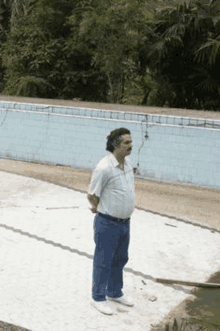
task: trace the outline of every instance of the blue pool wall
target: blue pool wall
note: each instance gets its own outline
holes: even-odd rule
[[[92,171],[100,159],[109,153],[106,150],[106,138],[109,133],[116,128],[125,127],[131,131],[133,142],[133,150],[130,158],[136,170],[136,178],[140,178],[165,182],[189,184],[220,189],[220,121],[185,117],[137,113],[110,110],[76,107],[55,106],[51,105],[0,101],[0,157],[10,159],[32,162],[36,162],[55,165],[59,164]]]

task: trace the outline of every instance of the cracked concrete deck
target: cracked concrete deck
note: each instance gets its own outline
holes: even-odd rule
[[[135,304],[134,308],[126,308],[112,303],[116,314],[112,316],[106,316],[98,312],[90,305],[92,269],[92,260],[94,248],[93,235],[93,223],[94,215],[90,212],[86,194],[39,180],[1,171],[0,208],[0,243],[1,247],[0,254],[1,265],[0,270],[0,285],[1,297],[5,299],[0,301],[1,320],[33,331],[116,330],[150,330],[159,323],[176,307],[187,298],[192,298],[192,288],[181,286],[166,286],[155,282],[155,278],[166,278],[205,282],[214,273],[220,270],[219,250],[220,246],[220,233],[156,214],[136,209],[132,216],[131,227],[130,259],[125,269],[124,276],[124,291],[134,298]],[[153,296],[158,299],[152,301]]]

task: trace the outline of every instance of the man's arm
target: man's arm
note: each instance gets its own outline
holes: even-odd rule
[[[92,206],[91,211],[94,213],[96,213],[96,210],[100,200],[101,199],[94,194],[93,195],[89,194],[88,193],[87,197],[89,201]]]

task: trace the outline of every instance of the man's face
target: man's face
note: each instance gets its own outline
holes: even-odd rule
[[[132,138],[130,134],[125,134],[120,137],[121,142],[120,142],[119,146],[115,146],[115,151],[116,151],[118,155],[124,156],[124,157],[131,154],[132,146]]]

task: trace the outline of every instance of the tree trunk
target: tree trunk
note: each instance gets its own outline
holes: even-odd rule
[[[151,91],[151,89],[150,89],[146,91],[145,92],[144,96],[141,102],[141,105],[144,105],[142,106],[147,105],[147,101],[150,93]]]

